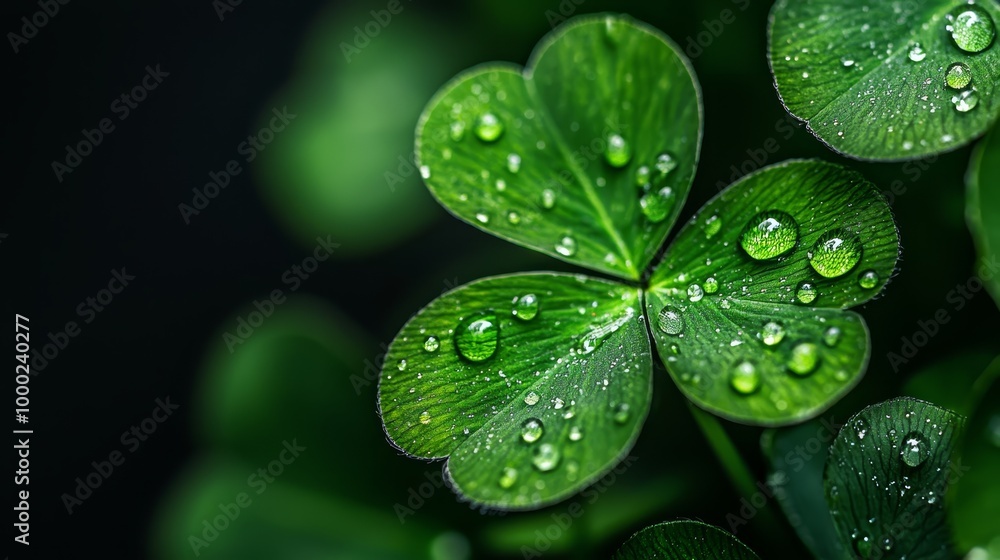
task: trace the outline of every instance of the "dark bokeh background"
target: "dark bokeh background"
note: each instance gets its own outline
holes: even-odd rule
[[[568,503],[525,515],[480,514],[442,488],[401,525],[393,508],[439,467],[400,457],[382,438],[372,383],[356,390],[349,377],[364,374],[409,315],[447,288],[490,274],[566,266],[488,236],[447,216],[413,176],[391,189],[382,174],[399,168],[421,108],[436,88],[465,67],[493,59],[523,63],[560,8],[559,0],[402,2],[403,10],[348,64],[341,49],[387,2],[244,2],[219,17],[214,2],[74,2],[62,7],[17,53],[5,46],[7,108],[3,137],[5,173],[0,239],[5,313],[29,315],[36,349],[78,316],[76,307],[108,284],[112,269],[126,268],[136,279],[32,379],[32,552],[35,557],[65,557],[83,550],[111,552],[118,558],[192,557],[184,527],[197,526],[208,514],[184,513],[187,496],[209,495],[213,479],[241,481],[272,457],[254,448],[280,450],[282,438],[309,437],[310,452],[274,485],[290,489],[241,519],[242,558],[273,557],[255,540],[300,543],[302,558],[377,557],[398,544],[413,557],[518,556]],[[997,306],[983,291],[960,310],[948,293],[971,278],[976,259],[963,216],[968,147],[929,162],[877,165],[843,161],[797,125],[790,129],[772,85],[765,55],[768,2],[754,0],[694,2],[561,2],[581,14],[614,9],[651,23],[688,49],[703,90],[706,114],[702,161],[684,214],[693,211],[736,175],[787,158],[817,157],[854,166],[885,190],[896,184],[892,201],[905,247],[899,275],[882,298],[861,309],[872,331],[873,354],[867,378],[831,414],[840,421],[864,405],[898,394],[909,375],[948,357],[997,354]],[[551,550],[564,554],[606,556],[631,533],[648,523],[682,516],[727,526],[726,514],[739,510],[740,501],[666,374],[658,371],[653,412],[634,451],[639,460],[617,480]],[[264,348],[265,336],[250,338],[263,357],[236,365],[220,334],[282,282],[282,275],[327,236],[341,246],[294,294],[304,299],[280,307],[268,330],[296,329],[295,341],[328,333],[323,351]],[[120,434],[150,415],[157,398],[169,397],[181,407],[69,516],[60,498],[121,444]],[[261,128],[272,108],[286,106],[298,116],[253,163],[245,164],[237,145]],[[787,527],[756,520],[738,534],[763,557],[788,554],[798,544]],[[50,164],[106,116],[117,126],[76,169],[57,181]],[[233,158],[243,171],[187,225],[177,209]],[[895,370],[886,358],[941,308],[952,318],[912,360]],[[218,397],[209,380],[249,370],[271,374],[263,397]],[[170,74],[122,121],[109,107],[115,98],[140,83],[149,64]],[[756,429],[727,425],[758,478],[766,475]],[[3,31],[18,32],[38,3],[4,2]],[[223,400],[236,398],[234,431],[248,430],[262,439],[227,433]],[[330,372],[323,364],[336,364],[334,375],[296,392],[303,371]],[[286,403],[255,418],[260,400],[270,396]],[[222,535],[208,552],[236,557]],[[327,500],[313,509],[293,490]],[[729,25],[717,21],[727,8],[735,17]],[[11,557],[28,557],[16,544]]]

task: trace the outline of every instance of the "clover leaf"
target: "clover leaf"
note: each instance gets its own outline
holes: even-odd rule
[[[631,536],[614,555],[612,560],[642,560],[654,558],[668,560],[687,560],[693,558],[708,560],[760,560],[754,552],[732,535],[716,527],[696,521],[683,520],[662,523],[648,527]]]
[[[809,130],[832,149],[847,156],[869,160],[894,160],[916,158],[959,148],[985,132],[1000,113],[1000,48],[996,39],[996,21],[1000,21],[1000,5],[990,0],[915,0],[907,2],[871,2],[864,0],[778,0],[771,11],[769,31],[769,58],[779,96],[790,113],[807,123]]]
[[[835,402],[860,380],[869,355],[868,331],[860,317],[844,310],[877,296],[894,272],[899,243],[891,213],[873,185],[843,167],[815,161],[794,161],[766,168],[725,189],[686,225],[658,264],[649,266],[685,198],[697,160],[701,125],[698,86],[686,62],[666,36],[624,16],[589,16],[566,23],[541,42],[526,72],[492,65],[462,75],[434,97],[419,122],[416,145],[424,177],[434,195],[455,214],[487,232],[628,281],[551,273],[514,274],[476,281],[441,296],[408,321],[389,348],[380,380],[379,406],[387,436],[405,453],[423,459],[445,459],[447,478],[462,496],[478,504],[499,509],[533,509],[568,497],[610,470],[631,448],[650,408],[652,372],[650,335],[667,370],[691,401],[715,414],[749,424],[784,425],[807,419]],[[594,158],[572,151],[588,137],[596,138]],[[605,129],[609,115],[624,126]]]

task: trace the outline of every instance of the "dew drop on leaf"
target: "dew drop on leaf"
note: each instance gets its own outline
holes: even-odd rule
[[[732,369],[729,376],[729,382],[731,387],[738,393],[744,395],[748,395],[753,393],[759,389],[761,381],[760,375],[757,371],[756,366],[750,362],[745,360],[736,364]]]
[[[787,364],[788,368],[794,373],[801,376],[808,375],[816,370],[819,360],[819,351],[816,344],[809,342],[804,342],[798,344],[793,348]]]
[[[690,302],[697,302],[704,298],[704,290],[699,284],[693,284],[688,287],[687,292]]]
[[[635,183],[637,187],[643,187],[649,183],[651,178],[651,169],[647,166],[641,166],[636,170],[635,177]]]
[[[910,47],[908,54],[908,58],[912,61],[919,62],[925,59],[927,55],[926,51],[924,51],[920,43],[913,43]]]
[[[522,425],[521,437],[524,442],[531,443],[535,442],[543,436],[544,429],[541,421],[535,418],[528,418]]]
[[[860,275],[858,279],[859,286],[865,289],[872,289],[876,287],[880,279],[878,273],[873,270],[867,270]]]
[[[950,65],[946,71],[945,76],[946,85],[951,88],[961,90],[968,86],[972,80],[972,72],[969,66],[961,62],[955,62]]]
[[[540,398],[536,392],[530,391],[524,398],[525,403],[530,406],[536,405]]]
[[[918,432],[910,432],[903,440],[903,447],[901,451],[901,458],[906,465],[913,468],[919,467],[925,461],[929,454],[929,450],[923,435]]]
[[[783,339],[785,335],[785,330],[783,326],[777,322],[771,321],[764,325],[760,334],[761,339],[766,346],[773,346],[779,344]]]
[[[539,300],[535,294],[525,294],[516,299],[513,306],[512,311],[513,316],[524,321],[529,321],[535,318],[539,309]]]
[[[512,225],[517,225],[521,223],[521,218],[519,214],[515,211],[509,211],[507,214],[507,218],[508,222]]]
[[[489,313],[480,313],[471,316],[460,322],[455,332],[455,345],[460,355],[467,360],[474,362],[479,362],[487,360],[495,354],[497,350],[499,337],[499,324],[495,314]]]
[[[533,462],[534,466],[540,471],[547,472],[555,469],[559,462],[560,458],[560,452],[553,444],[546,443],[541,445],[534,451]]]
[[[845,230],[839,229],[828,232],[820,237],[808,255],[810,264],[815,271],[826,278],[835,278],[844,275],[857,265],[862,255],[862,244],[857,236]]]
[[[670,213],[673,208],[674,196],[672,189],[669,187],[665,187],[654,193],[647,193],[640,198],[640,207],[645,217],[652,222],[657,223],[662,222]]]
[[[555,249],[557,253],[565,257],[572,257],[576,252],[577,248],[577,244],[574,238],[569,236],[563,236],[555,246]]]
[[[823,339],[824,343],[829,347],[835,347],[839,342],[842,336],[842,332],[840,328],[836,327],[830,327],[824,332]]]
[[[548,210],[552,209],[555,205],[556,199],[556,195],[554,191],[550,189],[546,189],[542,191],[541,198],[541,203],[543,208]]]
[[[704,225],[704,231],[707,238],[711,238],[721,230],[722,224],[721,220],[717,214],[714,214],[705,220]]]
[[[654,164],[659,174],[661,179],[678,167],[678,163],[670,153],[664,152],[658,156],[655,164]]]
[[[570,440],[575,442],[581,440],[583,436],[581,431],[579,427],[573,426],[570,430],[568,436]]]
[[[425,351],[430,352],[435,352],[440,348],[440,343],[437,337],[433,336],[429,336],[425,341],[423,345]]]
[[[672,306],[665,306],[658,314],[658,326],[661,331],[670,335],[678,335],[684,330],[684,322],[682,314],[680,310]]]
[[[971,53],[981,52],[991,45],[996,33],[993,19],[987,11],[977,5],[968,5],[958,9],[947,17],[948,24],[946,29],[951,33],[952,38],[957,46],[964,51]]]
[[[979,98],[976,89],[972,87],[953,96],[951,100],[955,108],[958,112],[965,113],[970,111],[978,105]]]
[[[510,172],[515,174],[519,172],[521,165],[521,158],[517,153],[512,153],[507,156],[507,167]]]
[[[630,406],[626,403],[620,403],[615,409],[613,413],[613,419],[617,424],[622,425],[628,422],[630,415]]]
[[[610,134],[606,140],[607,146],[605,152],[606,161],[612,166],[616,168],[621,168],[628,164],[631,159],[631,148],[625,139],[620,134]]]
[[[713,277],[708,277],[705,281],[703,287],[706,294],[712,294],[718,291],[719,285],[717,279]]]
[[[408,366],[407,360],[403,359],[401,359],[397,364],[397,369],[400,371],[405,371],[407,368],[407,364]]]
[[[422,411],[419,416],[419,422],[424,425],[430,424],[432,418],[429,411]]]
[[[455,121],[450,124],[450,129],[449,131],[451,139],[455,141],[460,141],[464,138],[465,134],[466,126],[465,122],[461,121]]]
[[[502,472],[499,482],[499,486],[504,489],[509,489],[516,483],[518,476],[517,470],[511,467],[505,467]]]
[[[740,244],[744,251],[752,258],[756,260],[767,260],[776,258],[790,251],[796,244],[798,240],[798,223],[787,213],[775,210],[771,210],[755,215],[747,224],[740,237]]]
[[[485,113],[477,119],[474,131],[477,137],[484,142],[494,142],[500,138],[504,130],[504,126],[497,116],[491,113]]]
[[[808,304],[814,301],[819,293],[813,284],[807,282],[803,282],[798,285],[796,292],[796,297],[802,304]]]

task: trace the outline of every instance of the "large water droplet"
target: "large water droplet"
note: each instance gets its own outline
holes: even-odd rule
[[[519,172],[521,165],[521,158],[517,153],[512,153],[507,156],[507,167],[510,172],[515,174]]]
[[[857,236],[843,229],[838,229],[829,232],[820,237],[808,255],[810,264],[815,271],[826,278],[835,278],[845,274],[857,265],[862,255],[862,244]]]
[[[835,347],[839,342],[842,336],[842,332],[840,328],[836,327],[829,327],[825,332],[823,336],[823,340],[826,345],[830,347]]]
[[[787,364],[789,370],[798,375],[803,376],[811,374],[816,368],[819,362],[819,351],[816,344],[809,342],[804,342],[797,345],[793,348]]]
[[[958,9],[948,16],[948,22],[947,30],[951,32],[951,36],[958,47],[966,52],[975,53],[981,52],[991,45],[996,33],[993,19],[987,11],[975,5],[968,5]]]
[[[867,270],[860,274],[858,280],[859,286],[864,289],[873,289],[878,285],[880,278],[877,272],[873,270]]]
[[[654,193],[647,193],[640,198],[640,207],[645,217],[652,222],[657,223],[662,222],[670,213],[674,205],[674,195],[671,187],[665,187]]]
[[[670,335],[678,335],[684,330],[684,322],[682,313],[679,309],[672,306],[665,306],[658,314],[658,326],[661,331]]]
[[[517,470],[511,467],[505,467],[502,472],[499,482],[500,487],[504,489],[509,489],[516,483],[518,476]]]
[[[525,294],[515,300],[512,311],[513,316],[524,321],[529,321],[535,318],[538,312],[539,306],[539,299],[533,294]]]
[[[946,71],[945,78],[946,85],[951,88],[960,90],[965,88],[972,82],[972,72],[969,66],[961,62],[955,62],[950,65]]]
[[[974,86],[972,88],[962,91],[953,96],[951,100],[956,110],[962,113],[968,112],[975,108],[978,104],[979,99],[977,91]]]
[[[454,337],[456,346],[460,355],[467,360],[474,362],[485,361],[494,355],[497,351],[499,335],[499,323],[494,313],[480,313],[471,316],[460,322],[456,329]]]
[[[630,406],[626,403],[620,403],[615,409],[613,413],[613,419],[617,424],[622,425],[628,422],[630,415]]]
[[[541,198],[541,203],[543,208],[547,210],[552,209],[555,205],[556,199],[556,195],[554,191],[550,189],[546,189],[542,191]]]
[[[527,405],[532,406],[538,403],[539,399],[540,399],[539,395],[535,392],[531,391],[524,397],[524,401]]]
[[[423,345],[424,349],[428,352],[435,352],[439,349],[440,345],[439,339],[434,336],[429,336],[425,341]]]
[[[783,326],[776,322],[772,321],[765,324],[762,329],[760,336],[764,344],[768,346],[772,346],[776,345],[782,341],[785,335],[785,330]]]
[[[911,432],[903,439],[903,447],[901,451],[901,457],[904,463],[910,467],[915,468],[920,466],[927,458],[929,454],[929,450],[927,444],[923,435],[917,432]]]
[[[745,360],[736,364],[730,372],[729,379],[730,386],[738,393],[744,395],[748,395],[753,393],[759,389],[761,381],[760,375],[757,370],[754,364]]]
[[[429,425],[432,419],[431,414],[427,411],[422,411],[419,416],[419,422],[424,425]]]
[[[544,429],[541,421],[535,418],[528,418],[522,425],[521,437],[524,442],[531,443],[536,442],[543,434]]]
[[[814,285],[808,282],[803,282],[798,285],[796,292],[796,297],[802,304],[808,304],[814,301],[818,295],[818,292]]]
[[[563,236],[555,246],[555,249],[557,253],[565,257],[572,257],[576,252],[577,248],[577,244],[574,238],[569,236]]]
[[[717,279],[713,277],[708,277],[704,283],[704,291],[708,294],[712,294],[718,291],[719,285]]]
[[[559,462],[560,458],[560,452],[553,444],[546,443],[541,445],[534,451],[533,464],[538,470],[543,472],[547,472],[555,469]]]
[[[654,165],[660,176],[661,179],[678,167],[678,163],[670,153],[664,152],[658,156],[655,164]]]
[[[787,213],[775,210],[771,210],[755,215],[748,223],[741,235],[740,240],[741,246],[748,255],[757,260],[765,260],[777,258],[791,250],[796,244],[798,240],[798,223]]]
[[[688,287],[687,292],[690,302],[697,302],[704,298],[704,290],[699,284],[693,284]]]
[[[581,429],[577,426],[573,426],[570,430],[568,436],[570,440],[575,442],[581,440],[583,436]]]
[[[504,126],[497,116],[491,113],[485,113],[476,120],[474,132],[479,139],[485,142],[494,142],[500,138],[504,130]]]
[[[618,134],[610,134],[607,139],[607,147],[605,151],[605,158],[610,165],[617,168],[621,168],[628,164],[631,159],[631,148],[623,137]]]

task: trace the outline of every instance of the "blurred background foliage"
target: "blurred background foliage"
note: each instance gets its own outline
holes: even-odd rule
[[[866,405],[905,393],[968,412],[976,400],[974,382],[1000,350],[998,305],[972,280],[980,265],[963,214],[971,146],[924,161],[872,165],[839,159],[786,115],[775,93],[765,54],[768,2],[752,0],[672,1],[549,0],[401,1],[402,11],[347,62],[343,49],[387,2],[377,1],[240,4],[220,22],[207,2],[196,10],[166,4],[75,6],[45,31],[50,42],[17,63],[39,76],[18,94],[27,111],[14,126],[36,131],[28,144],[37,147],[14,180],[46,187],[18,190],[4,221],[50,250],[52,278],[25,288],[25,301],[37,303],[39,324],[60,325],[112,263],[128,262],[147,283],[97,322],[48,376],[61,387],[49,406],[69,442],[63,462],[52,457],[39,475],[60,490],[115,440],[112,436],[147,412],[155,395],[180,394],[188,424],[176,423],[87,506],[100,518],[132,528],[124,557],[196,558],[190,540],[243,491],[253,500],[198,557],[258,559],[522,557],[527,546],[548,557],[607,557],[631,534],[649,524],[673,518],[697,519],[726,528],[744,504],[665,371],[656,371],[653,407],[627,468],[566,502],[533,513],[480,512],[440,484],[441,465],[406,459],[385,440],[376,410],[377,370],[385,347],[409,316],[447,289],[483,276],[516,271],[573,269],[462,224],[434,202],[414,171],[391,186],[385,174],[405,171],[418,115],[437,87],[471,65],[497,60],[525,63],[535,43],[566,16],[605,11],[626,12],[665,31],[690,56],[705,97],[705,130],[701,161],[682,219],[735,179],[764,165],[791,158],[815,157],[847,164],[886,190],[901,231],[903,250],[899,273],[881,298],[860,309],[871,329],[873,356],[861,385],[823,416],[841,422]],[[48,204],[53,182],[48,163],[80,126],[96,122],[107,102],[141,76],[122,71],[158,60],[173,73],[158,100],[151,99],[78,171],[37,225],[16,210]],[[297,117],[189,227],[177,218],[176,206],[232,157],[242,137],[261,129],[273,107],[287,106]],[[282,272],[309,255],[318,237],[330,236],[341,248],[232,355],[220,335],[282,282]],[[773,515],[750,516],[736,535],[763,557],[805,557],[809,553],[774,503],[767,504]],[[758,480],[766,481],[770,465],[760,448],[761,429],[722,423]],[[308,448],[260,493],[247,480],[278,457],[286,440]],[[109,369],[105,391],[84,404],[73,397],[91,389],[71,371],[102,371],[106,354],[117,352],[120,364]],[[78,535],[99,534],[105,522],[71,518]],[[69,95],[63,81],[105,84]],[[88,30],[108,28],[96,44]],[[573,503],[583,512],[565,523]],[[42,519],[66,520],[61,510]]]

